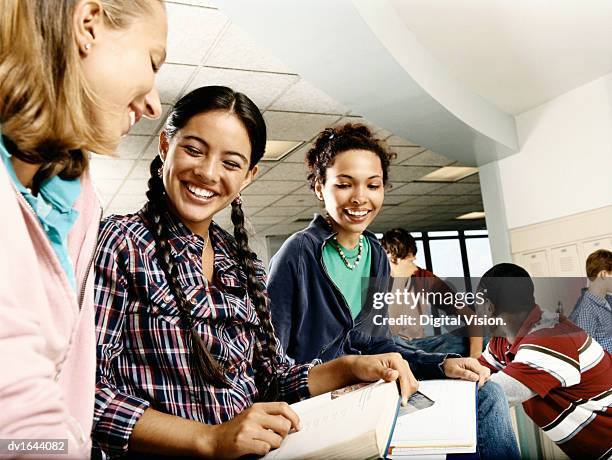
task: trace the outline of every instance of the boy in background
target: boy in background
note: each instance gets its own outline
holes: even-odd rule
[[[569,318],[573,322],[588,333],[608,351],[612,353],[612,252],[605,249],[600,249],[589,255],[586,261],[586,271],[589,282],[589,287],[583,290],[582,294]]]
[[[533,283],[527,272],[517,265],[505,263],[496,265],[484,274],[478,289],[484,294],[484,301],[479,307],[487,316],[501,319],[500,324],[491,328],[493,337],[479,361],[493,372],[491,380],[502,387],[511,406],[520,403],[529,417],[571,458],[608,458],[612,451],[612,356],[585,332],[562,315],[544,310],[535,304]]]

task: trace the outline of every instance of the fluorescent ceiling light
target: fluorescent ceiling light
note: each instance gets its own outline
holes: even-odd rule
[[[268,140],[266,143],[265,152],[262,159],[268,161],[279,161],[285,156],[299,147],[303,144],[303,142]]]
[[[470,167],[448,166],[447,167],[443,167],[426,175],[419,179],[419,181],[444,182],[454,182],[462,179],[478,172],[478,168]]]
[[[470,212],[457,217],[455,218],[458,220],[472,220],[481,219],[485,218],[485,212]]]

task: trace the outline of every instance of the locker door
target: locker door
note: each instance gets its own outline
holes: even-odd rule
[[[577,245],[573,244],[562,247],[551,249],[552,269],[552,275],[559,277],[578,277],[583,276],[584,269],[580,267]]]
[[[523,267],[529,273],[531,277],[546,277],[550,276],[549,264],[546,250],[537,251],[538,252],[520,254],[516,257],[517,263]]]

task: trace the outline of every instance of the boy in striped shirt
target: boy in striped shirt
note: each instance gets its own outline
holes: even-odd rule
[[[495,326],[491,332],[494,337],[479,360],[495,374],[490,379],[502,386],[511,405],[522,403],[525,411],[536,424],[571,458],[609,458],[612,454],[612,356],[580,328],[561,315],[543,310],[535,303],[533,282],[525,270],[515,264],[498,264],[482,276],[479,289],[484,295],[484,302],[479,306],[481,311],[489,317],[501,318],[503,324]]]

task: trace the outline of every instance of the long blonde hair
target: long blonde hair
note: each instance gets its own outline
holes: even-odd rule
[[[15,156],[25,162],[43,165],[40,172],[44,177],[57,174],[66,179],[79,177],[88,165],[88,150],[100,153],[111,153],[108,146],[116,143],[99,127],[94,118],[92,109],[99,104],[101,97],[92,93],[88,86],[80,65],[80,57],[73,26],[73,13],[77,0],[0,0],[0,121],[3,133],[13,141],[19,150]],[[104,20],[110,27],[125,29],[133,18],[144,13],[151,13],[151,2],[160,0],[100,0],[104,10]]]

